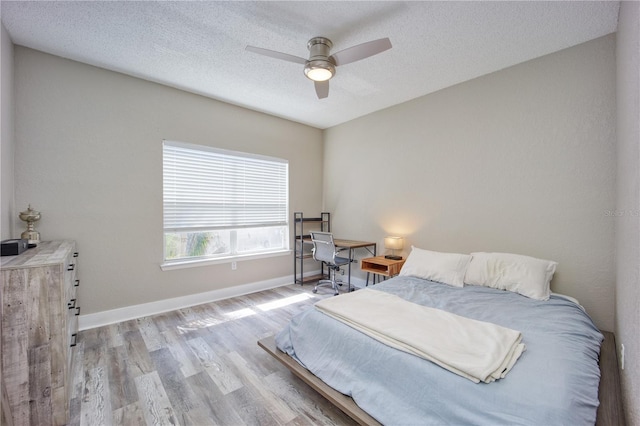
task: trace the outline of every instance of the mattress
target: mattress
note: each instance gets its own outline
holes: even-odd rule
[[[433,424],[540,425],[594,424],[598,405],[598,386],[600,378],[598,359],[603,337],[583,308],[574,301],[558,295],[552,295],[549,301],[534,300],[515,293],[478,286],[454,287],[414,277],[396,277],[375,286],[376,290],[392,293],[406,300],[477,320],[489,322],[520,331],[527,349],[506,377],[491,383],[474,383],[424,359],[390,347],[312,308],[296,316],[276,337],[276,346],[337,391],[349,396],[365,411],[381,423],[397,425]]]

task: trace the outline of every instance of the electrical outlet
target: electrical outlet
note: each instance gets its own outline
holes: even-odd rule
[[[625,353],[625,349],[624,344],[621,344],[620,347],[620,359],[621,369],[624,370]]]
[[[231,264],[231,269],[233,270],[237,270],[237,263],[236,261],[232,261]]]

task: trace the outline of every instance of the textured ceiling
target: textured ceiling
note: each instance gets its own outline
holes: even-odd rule
[[[67,58],[142,78],[320,128],[327,128],[367,114],[515,64],[575,45],[616,31],[619,3],[565,1],[543,2],[401,2],[381,1],[333,2],[329,1],[273,2],[232,1],[162,2],[91,1],[85,2],[1,1],[1,18],[14,43]],[[312,82],[304,76],[302,65],[253,54],[244,50],[247,44],[308,58],[307,41],[314,36],[326,36],[334,42],[332,53],[374,39],[390,37],[393,48],[376,56],[338,68],[327,99],[317,100]]]

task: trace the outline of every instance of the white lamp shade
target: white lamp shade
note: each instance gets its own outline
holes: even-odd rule
[[[389,236],[384,238],[384,242],[385,248],[393,250],[401,250],[403,247],[403,237]]]

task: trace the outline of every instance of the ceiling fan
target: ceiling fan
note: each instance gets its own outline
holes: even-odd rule
[[[309,60],[297,56],[262,48],[247,45],[246,50],[255,53],[304,65],[304,72],[307,77],[314,82],[316,93],[319,99],[327,98],[329,90],[329,80],[335,75],[337,66],[344,65],[364,59],[382,52],[392,47],[390,40],[386,38],[371,41],[351,47],[330,55],[330,51],[333,45],[332,41],[325,37],[314,37],[308,41],[307,46],[310,52]]]

